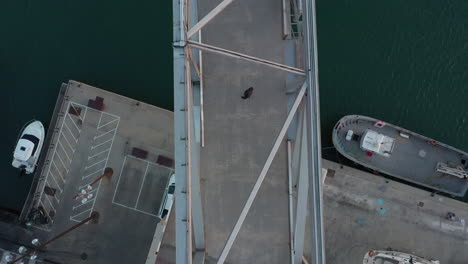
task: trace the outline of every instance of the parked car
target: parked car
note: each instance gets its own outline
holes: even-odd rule
[[[175,183],[175,174],[172,174],[170,177],[164,193],[163,199],[159,209],[158,215],[162,220],[169,213],[172,207],[174,201]]]

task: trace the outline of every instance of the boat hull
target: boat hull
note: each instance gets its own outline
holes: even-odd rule
[[[45,130],[43,124],[39,121],[31,121],[22,130],[18,140],[14,151],[13,156],[12,166],[16,168],[24,169],[25,173],[29,174],[33,173],[35,169],[43,146],[45,135]]]
[[[452,175],[438,171],[438,164],[447,164],[455,168],[459,168],[466,171],[468,167],[468,154],[438,141],[423,136],[413,132],[394,125],[383,122],[373,118],[357,115],[350,115],[344,117],[338,121],[333,130],[332,140],[334,145],[338,152],[347,158],[370,169],[426,187],[434,190],[443,192],[457,196],[464,196],[468,188],[468,179],[463,177],[456,177]],[[368,151],[362,148],[362,137],[369,129],[394,140],[391,153],[386,156]],[[348,134],[353,134],[352,138]]]
[[[363,261],[363,264],[372,264],[381,263],[383,262],[378,260],[387,260],[390,264],[395,262],[400,263],[404,263],[427,264],[440,264],[440,262],[436,260],[428,260],[411,254],[400,252],[394,251],[372,250],[365,254]],[[411,260],[414,262],[409,262]]]

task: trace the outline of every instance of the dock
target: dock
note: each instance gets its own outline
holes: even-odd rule
[[[169,111],[153,106],[75,81],[63,84],[48,134],[48,140],[42,155],[44,159],[36,172],[35,184],[23,214],[24,221],[30,222],[34,235],[44,242],[97,212],[99,216],[97,223],[85,225],[47,247],[47,259],[62,263],[74,263],[86,260],[92,263],[144,263],[153,239],[153,234],[160,219],[158,214],[169,177],[174,173],[173,130],[173,113]],[[41,212],[45,217],[33,217]]]

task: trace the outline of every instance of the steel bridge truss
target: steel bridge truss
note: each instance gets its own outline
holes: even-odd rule
[[[300,28],[305,52],[304,62],[305,68],[301,69],[245,54],[202,43],[200,30],[235,0],[223,0],[203,18],[198,21],[196,0],[173,0],[173,11],[174,26],[173,35],[174,85],[175,147],[176,189],[175,217],[176,225],[176,264],[205,263],[205,245],[200,184],[200,151],[204,147],[203,76],[202,51],[244,60],[285,71],[291,74],[304,76],[305,80],[301,87],[297,87],[294,102],[269,154],[267,159],[238,219],[218,259],[218,264],[224,263],[273,160],[290,126],[294,123],[297,132],[294,143],[288,141],[288,169],[290,202],[291,263],[302,263],[304,248],[304,241],[307,210],[309,214],[312,247],[310,263],[321,264],[325,263],[322,215],[322,191],[320,127],[318,80],[317,47],[315,13],[315,0],[304,0],[305,8],[302,8],[302,2],[293,0],[294,4],[290,5],[294,10],[295,21],[301,21]],[[297,198],[294,217],[292,183],[294,178],[298,183]],[[283,0],[283,9],[289,4],[288,0]],[[296,115],[298,122],[291,122]]]

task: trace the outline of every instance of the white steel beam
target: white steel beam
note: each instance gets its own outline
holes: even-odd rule
[[[296,138],[296,142],[295,147],[300,148],[299,169],[299,178],[297,183],[298,189],[297,195],[296,214],[296,218],[294,235],[294,263],[301,263],[303,254],[306,221],[308,196],[309,181],[308,174],[309,169],[307,156],[308,156],[307,122],[307,115],[304,113],[299,121],[302,123],[301,130],[299,138]],[[301,110],[305,111],[305,107]]]
[[[186,187],[187,199],[187,220],[187,246],[188,264],[192,263],[192,201],[192,161],[191,142],[192,116],[192,83],[190,66],[190,62],[187,53],[189,48],[186,47],[185,54],[186,54],[185,61],[185,71],[186,75],[185,84],[185,95],[186,103],[185,101],[186,133],[186,152],[187,150],[186,171],[187,177],[186,179],[187,183]]]
[[[200,110],[201,136],[201,147],[205,146],[204,125],[204,91],[203,70],[203,57],[202,50],[199,49],[199,65],[200,73],[199,77],[200,81]],[[201,29],[198,33],[198,40],[200,43],[202,42],[201,37]]]
[[[189,231],[190,223],[188,222],[187,179],[188,172],[187,161],[186,139],[188,130],[186,123],[187,114],[186,107],[186,90],[185,83],[187,82],[186,77],[186,70],[185,66],[187,61],[185,51],[185,13],[184,9],[185,1],[173,1],[173,40],[174,44],[173,48],[174,90],[174,121],[175,125],[174,134],[175,156],[176,185],[175,188],[175,214],[176,236],[176,263],[181,264],[187,264],[191,263],[191,250],[188,246],[192,239],[189,235]]]
[[[192,41],[187,41],[188,45],[191,47],[223,55],[245,60],[272,67],[278,69],[297,74],[301,75],[305,75],[305,71],[301,69],[286,65],[266,60],[237,52],[198,42]]]
[[[267,173],[284,137],[291,122],[293,118],[296,113],[300,103],[301,102],[307,87],[306,81],[302,86],[292,107],[274,144],[255,184],[240,215],[229,237],[217,263],[219,264],[223,264],[234,242],[247,215],[260,188]]]
[[[202,82],[201,68],[201,51],[198,50],[194,51],[189,47],[187,48],[192,64],[193,70],[189,68],[186,70],[191,73],[192,81],[189,83],[193,86],[190,93],[190,105],[193,106],[190,117],[191,119],[189,131],[191,140],[190,141],[191,147],[189,155],[191,156],[190,164],[191,176],[190,192],[191,194],[191,221],[194,247],[196,253],[193,258],[193,264],[204,264],[205,246],[205,239],[203,215],[200,185],[200,154],[201,156],[200,128],[202,120],[197,111],[198,97],[200,97],[200,106],[202,102],[202,90],[201,86]],[[187,0],[188,5],[187,7],[188,27],[192,24],[198,23],[198,1]],[[200,41],[199,34],[195,36],[195,40]],[[199,84],[194,82],[198,80]],[[187,253],[191,255],[192,251]]]
[[[293,178],[292,171],[291,149],[291,141],[287,140],[287,146],[288,172],[288,181],[289,209],[289,220],[290,242],[290,264],[294,264],[294,230],[293,203],[293,191],[292,176]]]
[[[187,39],[189,39],[196,33],[200,30],[216,16],[222,11],[230,4],[234,1],[232,0],[224,0],[217,6],[213,9],[203,18],[196,24],[192,27],[190,29],[187,34]]]
[[[318,79],[317,36],[315,0],[305,0],[305,28],[304,45],[306,53],[307,84],[308,86],[307,110],[308,151],[309,177],[309,207],[311,226],[311,264],[326,264],[324,239],[323,220],[322,184],[321,175],[321,147],[320,124],[319,87]]]

